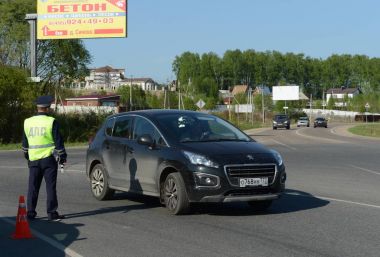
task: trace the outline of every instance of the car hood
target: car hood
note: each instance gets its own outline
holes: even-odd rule
[[[248,163],[261,163],[276,162],[272,151],[263,145],[256,142],[234,142],[225,141],[223,142],[208,142],[186,143],[184,149],[192,152],[201,154],[207,156],[211,158],[219,163],[225,164]]]

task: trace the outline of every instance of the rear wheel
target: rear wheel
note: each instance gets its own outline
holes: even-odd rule
[[[178,173],[170,173],[167,177],[164,183],[163,194],[164,202],[167,208],[170,213],[175,215],[184,214],[188,211],[190,206],[187,194],[185,189],[185,185],[182,176]]]
[[[290,128],[290,126],[287,126],[286,129],[289,130]]]
[[[263,212],[267,210],[271,205],[272,204],[272,200],[267,200],[263,201],[249,201],[248,203],[252,209],[259,212]]]
[[[95,198],[99,200],[106,200],[112,198],[113,194],[114,194],[114,190],[109,188],[108,179],[107,175],[104,168],[102,164],[98,164],[93,167],[93,168],[90,174],[91,190],[92,193]]]

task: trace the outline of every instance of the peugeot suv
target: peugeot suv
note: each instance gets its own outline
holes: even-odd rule
[[[283,128],[290,129],[290,120],[288,116],[284,114],[278,114],[273,117],[273,123],[272,121],[273,129],[276,130],[278,128]]]
[[[144,110],[113,115],[108,117],[90,144],[87,152],[86,173],[90,183],[91,192],[96,199],[102,200],[111,198],[115,190],[130,192],[158,197],[171,214],[187,213],[192,202],[230,202],[241,201],[249,203],[254,209],[263,211],[271,205],[272,201],[279,198],[285,187],[286,176],[284,163],[279,153],[260,144],[226,121],[215,116],[191,111],[169,110]]]

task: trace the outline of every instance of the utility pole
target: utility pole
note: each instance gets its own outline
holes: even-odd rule
[[[30,48],[31,54],[30,58],[31,64],[31,76],[32,80],[36,80],[37,74],[37,34],[36,36],[37,28],[37,14],[26,14],[25,20],[27,20],[30,25]]]
[[[310,108],[311,112],[310,113],[310,120],[312,120],[313,109],[312,105],[313,107],[312,100],[312,95],[311,93],[310,100]]]
[[[262,113],[263,125],[265,122],[265,115],[264,100],[264,91],[263,93],[264,89],[264,85],[261,85],[261,89],[262,103]]]

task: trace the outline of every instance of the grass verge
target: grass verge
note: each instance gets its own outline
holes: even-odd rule
[[[356,126],[348,129],[348,131],[352,133],[357,135],[373,137],[380,138],[380,123],[374,123],[370,124],[365,124]]]

